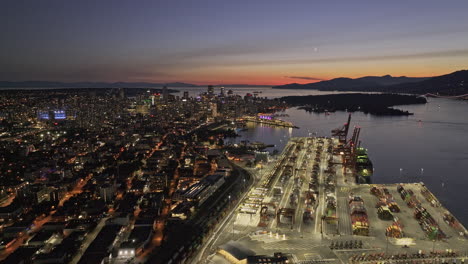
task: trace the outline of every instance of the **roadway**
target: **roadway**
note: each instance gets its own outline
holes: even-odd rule
[[[301,149],[297,154],[297,142],[295,142],[293,146],[291,151],[287,153],[290,156],[286,156],[287,164],[285,165],[290,165],[288,160],[291,156],[295,156],[297,158],[292,165],[292,174],[286,181],[282,196],[279,202],[278,209],[285,208],[291,208],[290,203],[288,206],[288,201],[290,201],[290,196],[294,187],[294,180],[297,176],[297,171],[298,167],[302,164],[302,159],[304,155],[304,149]],[[273,221],[271,221],[270,225],[270,229],[275,223],[277,228],[282,226],[276,223],[277,219],[276,216]],[[281,171],[278,178],[284,173],[284,166],[281,166]],[[282,187],[283,184],[278,185],[274,185],[277,187]],[[292,217],[296,218],[296,214]],[[275,184],[278,184],[277,180]],[[291,226],[293,225],[291,222]]]
[[[337,203],[338,230],[340,235],[351,235],[353,234],[352,230],[352,226],[349,208],[349,201],[348,203],[350,186],[352,182],[345,179],[344,169],[342,164],[339,164],[343,161],[340,155],[333,156],[333,160],[335,164],[337,181],[336,191]]]
[[[313,148],[314,143],[312,139],[312,146],[309,145],[309,139],[304,140],[304,141],[304,149],[301,164],[299,171],[301,175],[300,179],[301,177],[302,182],[300,188],[300,194],[298,200],[298,204],[295,217],[296,217],[296,230],[300,233],[302,238],[302,233],[310,233],[305,230],[308,228],[302,229],[304,221],[303,216],[305,208],[305,198],[306,200],[305,193],[309,190],[308,185],[311,180],[310,176],[312,172],[309,160],[314,156],[315,152]]]
[[[141,254],[137,256],[137,262],[143,263],[151,256],[151,252],[157,249],[161,244],[164,237],[164,230],[167,219],[170,215],[170,207],[173,193],[174,193],[178,183],[179,177],[179,173],[180,161],[185,155],[185,151],[186,145],[184,144],[180,155],[178,159],[178,165],[175,171],[172,179],[169,185],[169,191],[168,196],[163,203],[163,207],[161,213],[158,217],[156,221],[154,234],[147,247]],[[147,157],[150,158],[156,151],[160,149],[169,132],[162,137],[160,142],[155,146]]]
[[[250,192],[245,191],[232,207],[231,211],[228,214],[217,226],[214,232],[210,236],[207,240],[202,246],[198,253],[193,258],[192,264],[202,263],[207,260],[206,256],[207,252],[207,249],[211,250],[222,235],[229,233],[230,228],[229,227],[230,224],[233,225],[233,218],[236,214],[237,210],[244,201],[247,196]],[[247,183],[251,186],[244,189],[247,190],[256,186],[257,182],[257,177],[249,177],[250,181]],[[245,179],[245,175],[241,177]],[[221,195],[222,198],[226,196]]]
[[[315,219],[315,226],[314,231],[317,235],[317,233],[321,233],[322,227],[322,216],[324,215],[325,201],[324,177],[323,168],[322,163],[321,165],[322,158],[320,158],[319,168],[318,179],[318,189],[319,187],[318,194],[318,200],[317,198],[318,204]],[[322,151],[317,153],[322,157],[322,153],[323,149],[322,147]]]
[[[89,246],[94,240],[102,229],[105,226],[106,222],[110,217],[106,217],[101,219],[94,230],[90,233],[88,234],[80,247],[77,254],[73,257],[69,264],[74,264],[78,263],[82,256]]]
[[[57,210],[51,210],[44,218],[44,214],[37,217],[33,222],[31,229],[27,232],[21,232],[14,243],[6,249],[0,252],[0,261],[5,259],[12,253],[25,243],[27,242],[30,237],[30,235],[40,231],[44,224],[53,220],[53,215]],[[77,184],[71,191],[67,192],[65,196],[59,201],[58,207],[62,207],[64,202],[74,195],[82,192],[82,188],[86,185],[86,182],[93,176],[90,173],[85,179],[81,179]]]

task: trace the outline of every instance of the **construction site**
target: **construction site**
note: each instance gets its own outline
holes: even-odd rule
[[[289,256],[289,263],[410,263],[464,263],[468,250],[468,231],[439,201],[423,183],[371,184],[373,168],[366,151],[362,146],[359,138],[361,127],[356,127],[350,132],[351,115],[342,127],[330,131],[333,137],[311,137],[291,138],[277,159],[256,175],[257,181],[237,206],[218,227],[206,248],[207,263],[246,263],[241,256],[237,257],[223,250],[223,254],[217,254],[223,245],[235,243],[252,251],[257,255],[271,256],[278,251]]]

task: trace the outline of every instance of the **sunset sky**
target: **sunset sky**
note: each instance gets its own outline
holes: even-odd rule
[[[0,81],[42,80],[47,81],[104,81],[185,82],[199,84],[231,84],[235,83],[264,84],[306,83],[338,77],[358,77],[367,75],[422,76],[434,76],[468,68],[468,1],[415,0],[411,1],[328,1],[220,0],[150,0],[122,1],[118,0],[39,1],[3,0],[0,10],[1,47],[0,52]]]

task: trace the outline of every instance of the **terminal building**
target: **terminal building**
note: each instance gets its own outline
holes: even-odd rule
[[[185,200],[195,202],[199,205],[203,204],[221,185],[225,183],[224,175],[220,174],[212,174],[214,175],[209,175],[204,178],[199,182],[193,185],[188,189],[182,195]]]

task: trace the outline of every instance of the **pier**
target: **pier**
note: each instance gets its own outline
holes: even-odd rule
[[[290,122],[278,119],[264,119],[257,117],[253,117],[247,116],[242,118],[247,122],[262,124],[278,127],[295,128],[299,128],[292,123]]]
[[[276,252],[288,254],[294,263],[318,263],[325,260],[329,263],[421,263],[463,263],[467,256],[468,231],[423,183],[372,184],[359,181],[356,158],[358,153],[360,128],[356,127],[348,139],[351,116],[345,125],[332,131],[333,137],[292,137],[276,160],[266,165],[256,175],[257,180],[231,214],[221,226],[217,243],[210,244],[207,248],[215,249],[222,246],[226,241],[233,240],[247,247],[257,253],[271,255]],[[216,255],[216,250],[207,253]]]

